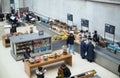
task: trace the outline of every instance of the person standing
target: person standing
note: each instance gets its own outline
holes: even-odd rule
[[[10,34],[12,34],[16,32],[17,32],[16,26],[18,25],[15,24],[14,23],[10,29]]]
[[[90,40],[87,45],[87,53],[86,58],[89,62],[93,62],[94,60],[94,46]]]
[[[80,46],[80,54],[83,60],[84,59],[86,58],[85,52],[86,54],[86,45],[85,40],[82,40]]]
[[[96,30],[95,29],[93,37],[93,41],[98,44],[99,42],[99,35],[98,35]]]
[[[72,50],[72,53],[75,54],[74,51],[74,42],[75,38],[72,30],[71,32],[70,30],[70,34],[67,39],[68,50],[70,54],[70,50]]]

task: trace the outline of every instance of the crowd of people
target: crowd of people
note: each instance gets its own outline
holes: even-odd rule
[[[35,17],[34,13],[30,12],[26,12],[25,10],[25,12],[21,12],[19,15],[17,11],[15,14],[10,13],[6,14],[6,20],[11,24],[17,24],[17,26],[19,26],[21,22],[22,24],[22,21],[26,21],[28,23],[35,23],[36,19],[36,15]]]
[[[94,52],[95,44],[96,46],[99,42],[99,40],[100,36],[98,35],[96,30],[95,29],[94,33],[90,34],[92,33],[88,32],[88,30],[85,31],[85,33],[82,29],[78,35],[82,38],[80,39],[82,39],[80,43],[80,55],[82,59],[86,59],[90,62],[93,62],[94,60]],[[72,51],[73,56],[75,54],[74,49],[74,44],[75,38],[74,33],[75,32],[71,31],[70,30],[69,35],[66,41],[68,48],[68,50],[69,53]],[[94,45],[93,43],[94,41]]]

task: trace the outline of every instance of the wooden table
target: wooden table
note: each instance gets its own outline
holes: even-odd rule
[[[2,37],[2,43],[4,47],[10,47],[10,39],[8,38]]]
[[[60,57],[54,58],[47,58],[49,59],[45,61],[43,60],[39,63],[31,64],[27,61],[24,62],[25,71],[28,76],[31,77],[31,69],[34,68],[41,66],[50,64],[61,61],[64,61],[71,66],[72,66],[72,55],[70,54],[66,54],[68,55],[61,55]]]

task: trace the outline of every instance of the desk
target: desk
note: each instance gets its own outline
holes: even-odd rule
[[[26,74],[30,77],[31,77],[31,70],[32,68],[36,68],[36,67],[50,64],[57,62],[62,61],[64,60],[65,62],[71,66],[72,66],[72,55],[70,54],[66,54],[68,55],[60,55],[62,56],[55,58],[57,59],[53,58],[47,58],[49,59],[45,61],[43,60],[39,63],[31,64],[27,61],[24,62],[24,66]]]

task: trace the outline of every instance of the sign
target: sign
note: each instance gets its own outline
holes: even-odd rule
[[[67,20],[72,21],[73,21],[73,15],[71,14],[67,14]]]
[[[81,19],[81,26],[88,27],[89,27],[89,20],[83,19]]]
[[[112,34],[115,34],[115,26],[109,24],[105,24],[105,32]]]

